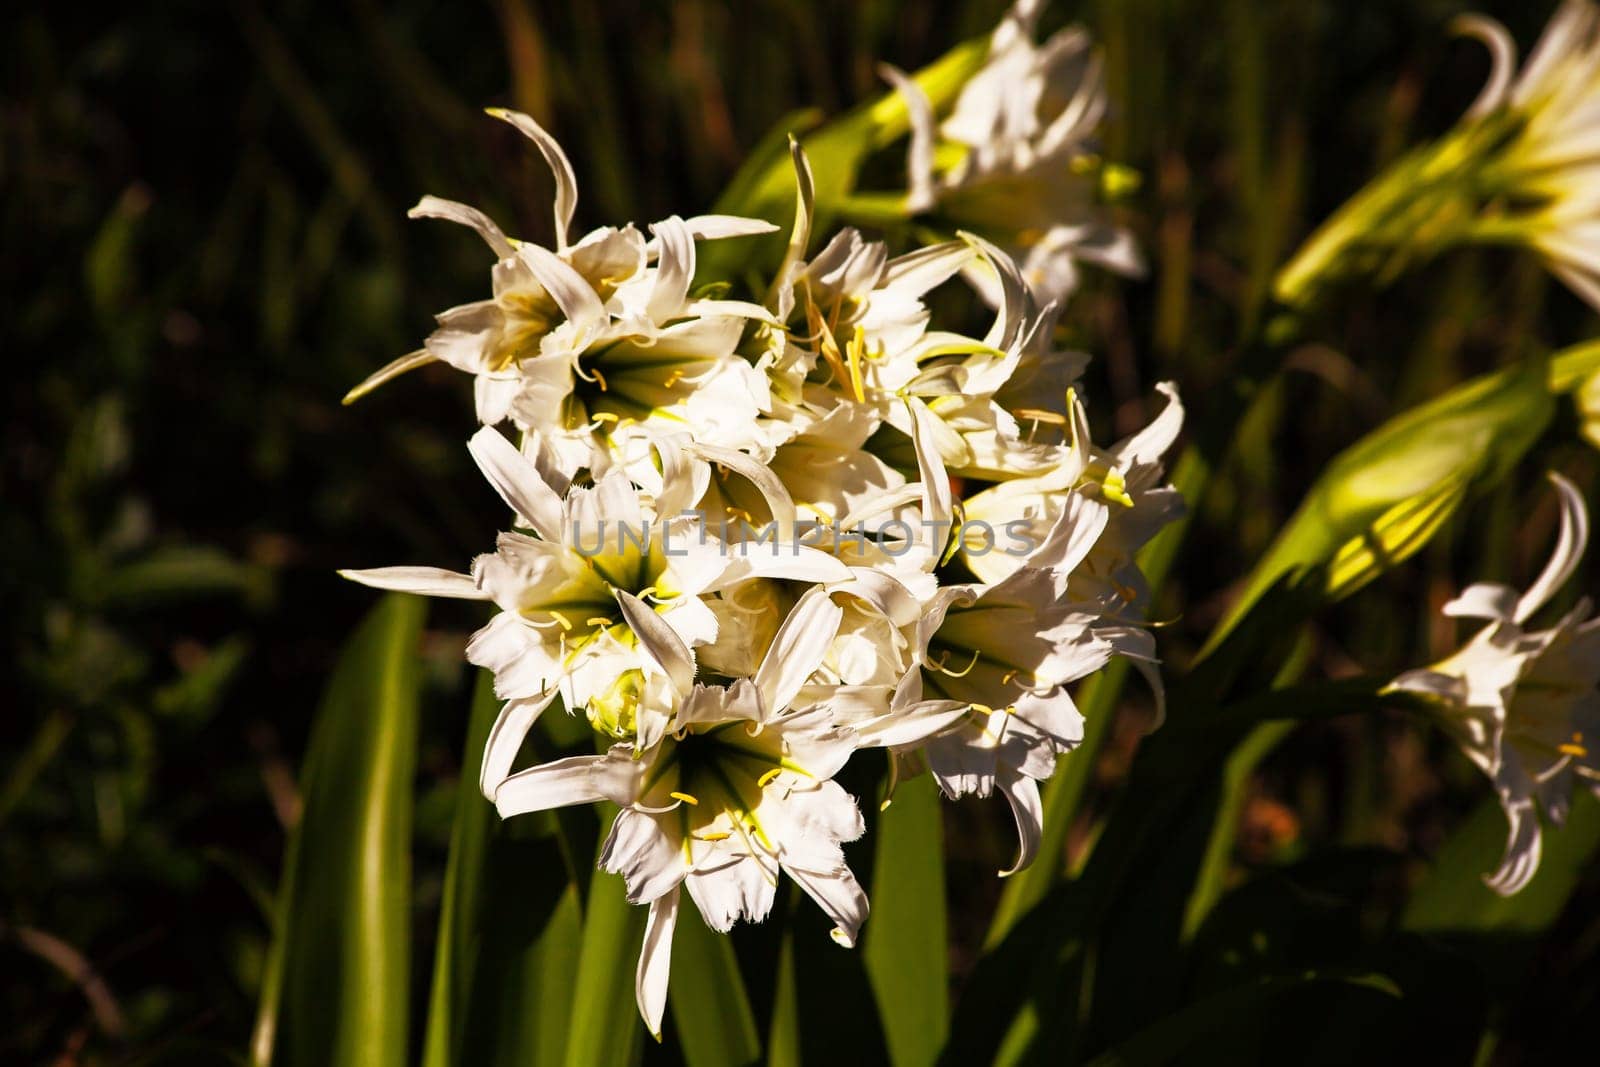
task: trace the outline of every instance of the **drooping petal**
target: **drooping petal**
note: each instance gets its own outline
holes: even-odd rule
[[[906,399],[913,423],[913,440],[922,488],[924,536],[929,539],[928,548],[932,562],[938,562],[945,546],[954,532],[952,528],[954,508],[953,492],[944,463],[936,443],[937,419],[921,400]]]
[[[439,568],[416,566],[395,566],[362,570],[343,569],[337,572],[342,577],[374,588],[422,595],[472,600],[490,600],[492,595],[479,587],[472,576]]]
[[[794,306],[793,288],[794,280],[809,242],[814,209],[814,182],[809,162],[798,141],[790,136],[790,151],[797,181],[795,219],[784,257],[776,274],[765,303],[774,310],[779,320],[786,320]]]
[[[549,165],[555,181],[554,215],[555,233],[559,249],[566,248],[578,197],[576,177],[570,161],[557,141],[528,115],[506,109],[490,108],[486,113],[512,125],[531,140]]]
[[[632,808],[623,808],[617,815],[602,847],[598,862],[600,869],[619,875],[624,879],[628,902],[635,904],[648,904],[676,891],[686,872],[681,840],[676,840],[662,828],[670,822]]]
[[[733,862],[710,869],[698,869],[690,873],[684,881],[707,926],[721,933],[727,933],[736,921],[761,922],[769,915],[775,898],[776,883],[755,856],[743,856]]]
[[[562,539],[561,519],[562,509],[560,497],[544,480],[531,462],[494,427],[483,427],[468,441],[469,452],[486,478],[513,511],[527,521],[529,526],[548,542],[560,543]]]
[[[1002,764],[998,769],[995,784],[1010,804],[1018,830],[1019,848],[1017,859],[1009,869],[998,872],[1002,878],[1016,873],[1032,863],[1042,837],[1042,804],[1036,781]]]
[[[785,865],[784,869],[836,924],[829,934],[835,942],[847,948],[854,947],[857,935],[870,910],[866,895],[848,867],[842,867],[830,872],[813,872]]]
[[[636,975],[636,1001],[641,1015],[652,1035],[659,1041],[661,1037],[661,1022],[668,990],[672,936],[676,924],[680,893],[675,889],[651,903]]]
[[[1542,831],[1532,797],[1513,798],[1503,794],[1502,802],[1509,825],[1506,849],[1500,866],[1493,875],[1485,877],[1486,886],[1503,896],[1510,896],[1525,888],[1537,871],[1540,862],[1542,849]]]
[[[1514,589],[1501,583],[1484,582],[1471,585],[1442,607],[1442,614],[1450,617],[1487,619],[1497,621],[1512,622],[1517,606],[1519,595]]]
[[[558,691],[553,688],[548,692],[533,698],[509,700],[502,708],[488,735],[480,767],[480,790],[487,799],[494,800],[498,789],[510,774],[511,768],[529,732],[539,717],[555,699]]]
[[[499,259],[505,259],[515,255],[515,249],[500,228],[480,210],[471,206],[433,196],[427,194],[407,212],[409,218],[434,218],[448,220],[474,229],[484,240]]]
[[[690,217],[682,221],[695,240],[711,240],[760,235],[776,232],[779,227],[767,220],[724,214],[705,214]]]

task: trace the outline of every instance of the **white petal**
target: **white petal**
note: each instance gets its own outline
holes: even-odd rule
[[[853,947],[860,927],[869,913],[869,904],[866,896],[853,874],[846,866],[831,872],[812,872],[785,865],[784,869],[836,924],[830,935],[834,941],[847,948]]]
[[[628,901],[634,904],[651,903],[670,893],[674,893],[684,877],[686,869],[681,839],[663,830],[676,816],[659,821],[656,817],[633,808],[623,808],[617,815],[602,847],[598,862],[600,869],[617,874],[624,879]]]
[[[879,63],[877,69],[879,75],[893,86],[906,105],[910,128],[907,167],[908,190],[906,208],[912,214],[925,212],[934,206],[935,197],[933,173],[936,132],[932,105],[923,89],[902,71],[888,63]]]
[[[432,362],[439,361],[439,355],[425,348],[398,358],[376,371],[346,393],[340,402],[345,406],[353,403],[387,382],[412,370]]]
[[[439,568],[416,566],[397,566],[362,570],[339,570],[339,576],[375,588],[431,596],[473,600],[490,600],[492,595],[478,587],[472,576]]]
[[[913,439],[922,487],[923,513],[922,519],[924,526],[920,536],[929,539],[929,554],[937,561],[953,532],[953,493],[945,466],[936,444],[937,418],[921,400],[907,399],[906,403],[913,421]]]
[[[581,334],[604,321],[607,316],[602,302],[590,283],[569,264],[554,253],[538,245],[524,244],[517,250],[521,261],[556,302],[566,317]]]
[[[780,228],[767,220],[724,214],[707,214],[689,217],[683,221],[694,240],[711,240],[760,235],[776,232]]]
[[[686,302],[689,286],[695,270],[695,245],[689,230],[681,218],[673,216],[649,227],[659,243],[659,251],[656,278],[647,307],[647,313],[653,322],[661,323],[679,314]]]
[[[950,278],[974,258],[974,249],[965,242],[951,241],[921,248],[897,257],[887,263],[883,278],[883,288],[891,288],[906,296],[919,297]]]
[[[1072,492],[1067,495],[1066,503],[1046,539],[1028,558],[1030,568],[1050,568],[1064,575],[1069,574],[1083,561],[1103,533],[1109,521],[1109,507],[1078,492]]]
[[[1042,837],[1042,803],[1036,782],[1011,768],[1002,766],[998,770],[995,785],[1006,797],[1010,804],[1018,830],[1019,850],[1017,859],[1009,869],[1000,872],[1001,877],[1011,876],[1032,863]]]
[[[736,450],[712,445],[695,444],[690,446],[692,453],[701,459],[727,468],[749,480],[763,496],[773,516],[780,540],[786,544],[791,543],[796,515],[795,505],[787,490],[769,467]]]
[[[424,197],[407,213],[410,218],[436,218],[450,221],[473,228],[485,241],[500,260],[515,255],[515,249],[498,226],[481,211],[471,206],[429,195]]]
[[[618,588],[615,593],[623,618],[639,641],[642,648],[660,667],[680,695],[686,694],[694,682],[695,666],[693,657],[683,640],[662,617],[632,594]]]
[[[962,702],[943,700],[917,701],[898,708],[889,714],[864,722],[847,723],[855,733],[858,746],[863,748],[880,747],[896,747],[913,745],[950,727],[966,715],[970,705]],[[920,677],[920,669],[910,672]]]
[[[1485,619],[1508,622],[1512,621],[1518,601],[1518,594],[1514,589],[1501,583],[1486,583],[1474,583],[1462,591],[1460,595],[1445,604],[1441,610],[1444,615],[1451,617]]]
[[[986,345],[1002,350],[1009,350],[1026,329],[1028,296],[1027,287],[1013,259],[994,244],[974,234],[962,231],[957,234],[978,250],[994,271],[1000,283],[1000,297],[997,318],[983,340]]]
[[[501,710],[488,735],[480,766],[480,789],[485,797],[491,800],[495,799],[497,790],[510,774],[511,768],[529,732],[539,717],[555,698],[557,691],[553,689],[538,697],[508,701]]]
[[[483,427],[469,440],[468,449],[483,474],[512,510],[527,521],[528,525],[547,541],[558,543],[562,541],[561,519],[562,515],[561,500],[530,461],[498,431],[492,427]]]
[[[791,159],[796,172],[796,206],[794,223],[784,257],[776,274],[765,303],[774,310],[779,320],[786,320],[793,307],[793,283],[809,242],[814,210],[814,183],[810,166],[804,151],[797,140],[790,136]]]
[[[821,663],[838,631],[844,613],[821,587],[813,587],[802,596],[779,629],[754,679],[763,701],[764,714],[770,719],[784,710]]]
[[[1502,896],[1510,896],[1524,888],[1536,873],[1541,859],[1542,834],[1538,816],[1531,798],[1511,798],[1502,796],[1502,801],[1509,824],[1507,846],[1500,866],[1494,874],[1485,878],[1487,886]]]
[[[666,1000],[670,971],[670,955],[679,902],[679,891],[675,889],[651,903],[636,975],[636,1001],[642,1017],[653,1036],[659,1041],[661,1037],[661,1022]]]
[[[570,161],[557,141],[527,114],[493,107],[487,113],[514,126],[534,143],[552,170],[556,186],[553,211],[558,248],[565,249],[578,197],[576,177]]]
[[[738,920],[761,922],[768,916],[775,898],[776,878],[770,877],[756,857],[748,855],[714,869],[698,869],[687,876],[686,885],[707,926],[720,933],[727,933]]]
[[[1570,577],[1580,561],[1588,539],[1588,514],[1582,497],[1575,485],[1563,476],[1551,471],[1548,476],[1558,491],[1561,509],[1560,528],[1557,543],[1543,571],[1518,601],[1513,618],[1518,623],[1524,622],[1550,599]]]
[[[1478,95],[1463,117],[1467,119],[1480,117],[1500,107],[1505,103],[1513,78],[1517,53],[1516,44],[1507,29],[1495,19],[1477,14],[1464,14],[1453,20],[1450,27],[1452,32],[1471,37],[1481,42],[1489,52],[1491,67],[1489,75]]]
[[[607,793],[598,788],[600,778],[594,773],[610,761],[607,755],[585,755],[570,757],[527,769],[505,779],[495,792],[494,799],[498,811],[503,818],[525,813],[600,801],[608,798]]]

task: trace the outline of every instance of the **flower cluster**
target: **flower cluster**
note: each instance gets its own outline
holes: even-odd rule
[[[503,816],[607,800],[618,808],[599,865],[624,878],[628,900],[651,908],[638,971],[638,1008],[659,1034],[673,926],[684,887],[712,929],[766,917],[784,871],[828,914],[836,942],[852,945],[869,908],[841,847],[865,832],[857,802],[833,778],[858,749],[886,748],[897,777],[930,770],[947,796],[1004,794],[1014,811],[1021,844],[1012,871],[1028,864],[1041,833],[1040,782],[1083,735],[1068,686],[1122,654],[1159,685],[1134,551],[1181,507],[1162,479],[1162,459],[1183,422],[1176,391],[1164,385],[1165,411],[1142,433],[1109,449],[1092,445],[1077,379],[1084,357],[1053,348],[1056,305],[1041,306],[1009,255],[973,235],[897,255],[853,229],[813,243],[812,174],[796,145],[797,214],[784,259],[762,303],[731,300],[717,280],[694,290],[696,244],[772,231],[770,223],[726,216],[672,217],[640,230],[608,227],[569,239],[577,187],[562,148],[526,115],[491,112],[528,135],[556,174],[555,248],[514,239],[474,208],[426,197],[413,212],[469,225],[492,250],[492,298],[443,312],[424,349],[374,376],[373,384],[422,361],[441,360],[474,376],[480,428],[468,444],[472,458],[511,511],[511,528],[464,573],[419,566],[344,572],[378,588],[489,601],[499,610],[467,646],[469,661],[490,670],[503,707],[482,755],[481,789]],[[999,309],[981,338],[936,327],[924,296],[962,274],[988,277]],[[518,770],[519,749],[540,715],[557,706],[592,723],[601,750]]]
[[[1328,281],[1365,275],[1388,276],[1461,243],[1529,248],[1583,300],[1600,309],[1600,128],[1600,7],[1590,0],[1565,0],[1520,71],[1516,70],[1516,45],[1505,27],[1487,16],[1466,15],[1455,23],[1458,31],[1483,41],[1493,64],[1484,88],[1453,130],[1436,142],[1413,151],[1375,179],[1326,222],[1276,278],[1275,295],[1288,306],[1311,304],[1315,290]]]
[[[1106,205],[1137,185],[1136,174],[1103,160],[1094,143],[1107,109],[1102,63],[1087,32],[1078,26],[1060,30],[1040,45],[1033,41],[1043,0],[1018,0],[994,31],[983,67],[965,83],[948,115],[938,122],[930,102],[915,82],[888,64],[880,71],[906,99],[912,128],[908,157],[908,211],[933,212],[954,224],[988,234],[1018,260],[1024,278],[1043,303],[1063,299],[1077,287],[1079,261],[1127,276],[1143,276],[1146,264],[1130,233],[1110,219]],[[1001,295],[991,276],[975,270],[970,280],[993,306]]]
[[[1569,809],[1574,777],[1587,779],[1590,788],[1600,794],[1600,748],[1591,748],[1600,732],[1600,617],[1593,618],[1586,598],[1548,629],[1532,630],[1525,624],[1572,577],[1588,540],[1588,512],[1576,487],[1558,474],[1550,474],[1561,501],[1561,524],[1557,545],[1541,574],[1523,594],[1500,583],[1475,583],[1442,608],[1447,616],[1485,620],[1488,624],[1456,653],[1429,668],[1404,673],[1390,688],[1418,694],[1438,708],[1441,722],[1471,760],[1492,780],[1509,823],[1509,839],[1502,864],[1487,884],[1507,896],[1521,890],[1536,872],[1540,861],[1541,829],[1537,806],[1558,826]]]

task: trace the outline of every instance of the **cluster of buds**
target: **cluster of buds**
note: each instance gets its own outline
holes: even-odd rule
[[[798,207],[785,258],[760,301],[728,299],[731,285],[695,280],[697,244],[772,232],[770,222],[715,214],[599,230],[570,239],[577,185],[563,149],[527,115],[492,111],[528,136],[556,175],[555,248],[514,239],[475,208],[426,197],[413,212],[471,226],[493,252],[492,298],[445,311],[422,349],[377,373],[358,393],[420,363],[439,360],[474,376],[479,422],[468,451],[511,512],[510,528],[464,572],[418,566],[344,572],[377,588],[492,602],[498,612],[468,643],[467,659],[491,671],[502,708],[481,759],[481,789],[503,816],[605,800],[618,807],[599,864],[624,878],[628,899],[651,910],[638,968],[638,1008],[659,1034],[676,912],[685,887],[711,929],[766,917],[785,871],[829,916],[835,941],[851,946],[869,908],[841,847],[865,832],[857,801],[833,779],[857,749],[887,749],[894,781],[927,771],[949,797],[1004,795],[1021,838],[1012,872],[1028,864],[1042,833],[1039,783],[1082,738],[1082,721],[1067,688],[1120,655],[1131,659],[1161,692],[1135,551],[1182,507],[1162,478],[1162,459],[1183,423],[1176,390],[1164,384],[1165,409],[1144,432],[1106,449],[1091,442],[1078,379],[1086,358],[1052,346],[1058,305],[1038,298],[1009,254],[972,233],[898,255],[853,228],[814,242],[812,178],[805,153],[792,144]],[[587,716],[600,751],[519,769],[523,740],[543,713]],[[991,325],[976,337],[934,323],[924,295],[960,277],[983,278],[996,310],[970,303]]]

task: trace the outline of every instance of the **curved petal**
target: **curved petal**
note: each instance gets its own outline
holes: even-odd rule
[[[376,371],[346,393],[341,401],[341,405],[350,405],[385,383],[414,369],[439,360],[439,355],[425,348],[398,358]]]
[[[410,218],[436,218],[454,222],[475,229],[499,259],[505,259],[515,255],[515,249],[503,232],[488,216],[478,209],[461,203],[429,195],[423,197],[407,213]]]
[[[676,888],[651,903],[636,974],[636,1001],[641,1015],[652,1035],[659,1041],[661,1037],[661,1021],[664,1010],[670,974],[670,957],[673,933],[677,919],[680,891]]]
[[[1463,116],[1467,119],[1478,118],[1500,107],[1506,102],[1513,79],[1517,52],[1516,44],[1504,25],[1490,17],[1473,13],[1461,15],[1451,22],[1450,30],[1456,34],[1471,37],[1483,44],[1488,51],[1491,64],[1490,72],[1480,92]]]
[[[567,248],[568,236],[578,197],[576,177],[570,161],[557,141],[528,115],[506,109],[491,108],[486,111],[491,116],[511,124],[532,141],[550,166],[555,180],[555,195],[553,208],[556,238],[560,249]]]
[[[713,240],[769,234],[777,231],[780,227],[766,220],[725,214],[706,214],[689,217],[683,221],[694,240]]]
[[[647,314],[655,322],[660,323],[678,315],[686,302],[690,283],[695,271],[696,258],[694,240],[683,220],[675,215],[652,225],[650,229],[659,243],[656,278],[647,306]]]
[[[762,697],[764,716],[769,719],[785,709],[821,663],[837,634],[843,613],[823,588],[813,587],[802,596],[779,629],[753,680]]]
[[[906,105],[910,128],[907,167],[908,190],[905,204],[908,212],[918,214],[931,209],[935,203],[934,177],[935,121],[931,102],[920,86],[897,67],[885,62],[877,65],[877,73],[894,88]]]
[[[1484,619],[1507,622],[1512,621],[1517,607],[1518,595],[1514,589],[1501,583],[1486,583],[1472,584],[1441,608],[1442,613],[1448,617]]]
[[[483,474],[508,506],[545,540],[557,543],[562,541],[562,505],[559,496],[543,479],[533,464],[494,427],[482,427],[469,441],[467,449]]]
[[[995,321],[982,342],[994,349],[1009,350],[1027,327],[1028,288],[1013,258],[990,242],[975,234],[958,230],[958,236],[975,248],[994,271],[1000,283],[999,309]]]
[[[1001,766],[997,772],[995,785],[1006,797],[1011,807],[1018,830],[1019,840],[1018,856],[1011,868],[998,872],[1002,878],[1016,873],[1032,863],[1042,837],[1042,804],[1036,781],[1009,767]]]
[[[796,174],[796,205],[794,223],[784,257],[775,275],[765,303],[774,310],[779,320],[786,320],[793,308],[793,283],[809,242],[814,210],[814,181],[808,159],[799,142],[791,134],[789,142],[791,158]]]
[[[547,290],[570,322],[582,333],[606,320],[606,312],[602,301],[589,282],[561,257],[539,245],[525,244],[518,251],[519,258],[538,282]]]
[[[506,779],[527,735],[539,717],[553,701],[558,690],[552,689],[539,697],[509,700],[501,710],[488,735],[480,767],[480,790],[487,799],[494,800],[499,787]]]
[[[870,909],[866,895],[848,867],[843,867],[831,872],[812,872],[783,865],[784,869],[836,924],[830,935],[835,942],[847,948],[853,947],[860,927],[867,917]]]
[[[340,576],[357,583],[380,589],[431,596],[473,600],[492,600],[491,594],[479,588],[472,576],[439,568],[415,566],[396,566],[362,570],[343,569],[337,572]]]
[[[728,468],[751,482],[761,494],[768,506],[778,530],[780,541],[785,545],[793,544],[794,525],[797,512],[791,496],[780,480],[768,466],[735,449],[693,443],[689,449],[697,458]]]
[[[1485,877],[1486,886],[1503,896],[1510,896],[1525,888],[1537,871],[1540,862],[1542,847],[1542,834],[1537,813],[1531,798],[1513,798],[1502,795],[1502,801],[1509,824],[1507,846],[1500,866],[1494,874]]]
[[[585,755],[570,757],[533,767],[506,778],[496,790],[493,799],[502,818],[530,812],[595,802],[609,798],[608,791],[601,790],[599,779],[595,772],[612,760],[606,755]]]
[[[922,488],[923,516],[923,535],[936,540],[929,545],[930,555],[935,562],[940,560],[945,546],[953,534],[954,499],[950,480],[936,443],[937,419],[924,402],[910,398],[905,401],[912,417],[913,440]]]
[[[1561,509],[1560,528],[1556,545],[1543,571],[1517,602],[1513,620],[1522,623],[1549,600],[1570,577],[1581,559],[1589,534],[1588,513],[1581,495],[1573,483],[1559,474],[1551,471],[1547,476],[1559,492]]]
[[[695,665],[692,653],[677,633],[662,617],[632,594],[619,589],[614,591],[625,622],[638,639],[644,651],[658,664],[680,696],[686,694],[694,683]]]

